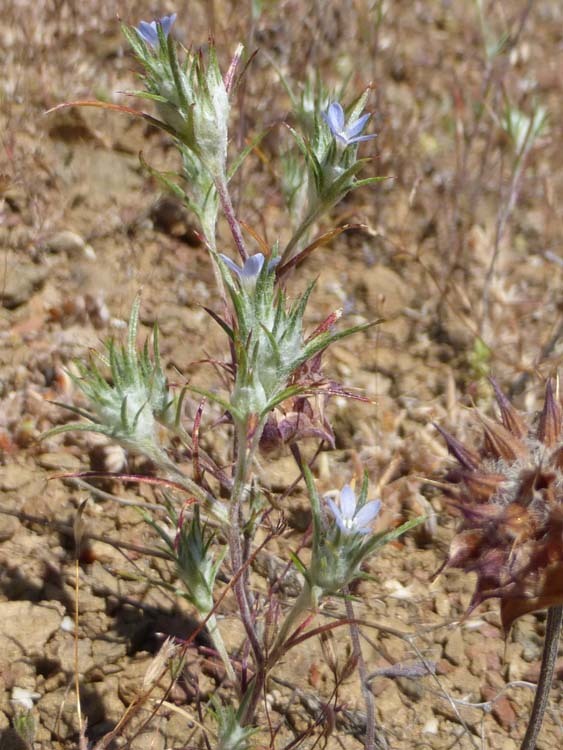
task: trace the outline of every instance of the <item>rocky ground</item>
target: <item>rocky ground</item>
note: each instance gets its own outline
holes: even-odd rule
[[[135,88],[135,64],[121,37],[116,13],[129,23],[178,10],[177,35],[187,45],[203,45],[211,28],[224,61],[240,38],[258,51],[234,110],[233,141],[273,126],[259,153],[250,156],[236,186],[239,215],[272,243],[287,232],[276,179],[290,105],[275,67],[298,83],[307,68],[318,70],[330,87],[349,77],[350,93],[373,83],[369,105],[378,139],[365,147],[374,158],[365,171],[390,178],[340,204],[331,220],[364,224],[311,255],[289,290],[296,298],[311,278],[318,278],[310,315],[311,329],[338,306],[350,325],[381,317],[386,322],[335,347],[326,363],[331,376],[371,398],[372,404],[333,399],[329,407],[337,449],[323,452],[316,469],[321,492],[337,488],[364,468],[383,503],[382,528],[425,513],[426,524],[369,561],[370,579],[355,586],[355,609],[376,707],[379,740],[392,748],[518,748],[524,730],[539,669],[545,612],[521,617],[504,640],[494,599],[464,618],[475,581],[459,571],[448,571],[431,584],[457,525],[437,485],[448,465],[447,452],[432,423],[437,422],[470,443],[478,437],[472,406],[494,413],[487,375],[493,373],[520,409],[533,414],[541,405],[544,379],[556,372],[562,358],[561,134],[562,8],[552,0],[487,4],[482,26],[475,6],[462,2],[268,2],[253,21],[249,8],[230,2],[154,7],[146,3],[6,2],[0,36],[4,56],[0,117],[2,137],[0,191],[0,748],[27,747],[13,729],[29,713],[30,747],[55,749],[79,746],[74,674],[78,663],[82,711],[91,741],[114,729],[124,715],[132,717],[116,734],[111,747],[180,748],[202,745],[200,705],[216,691],[227,698],[228,689],[201,636],[189,651],[186,674],[170,691],[140,702],[145,675],[166,633],[184,639],[194,628],[193,611],[154,583],[173,580],[165,561],[142,551],[158,543],[133,506],[114,499],[156,503],[159,495],[146,485],[107,480],[93,489],[55,475],[83,470],[149,472],[151,467],[84,432],[37,440],[43,432],[70,419],[62,404],[81,403],[67,371],[110,336],[121,337],[134,296],[142,288],[141,339],[158,320],[163,358],[172,383],[208,381],[215,374],[202,360],[222,355],[223,337],[202,308],[217,303],[209,260],[195,233],[194,219],[170,199],[140,165],[139,156],[160,169],[174,169],[177,159],[168,137],[125,117],[82,108],[44,114],[61,101],[95,98],[131,104],[120,92]],[[351,649],[345,626],[325,643],[310,639],[277,669],[268,689],[258,746],[361,747],[365,729],[365,707],[356,672],[337,680]],[[309,521],[303,488],[296,489],[283,503],[286,530],[256,559],[252,581],[257,593],[264,595],[277,565],[299,546]],[[513,146],[499,123],[508,104],[528,114],[540,103],[549,113],[549,125],[530,149],[515,180]],[[263,484],[275,493],[284,491],[297,475],[290,455],[281,452],[257,465]],[[538,749],[561,745],[562,659]],[[229,595],[219,610],[221,629],[233,654],[245,639]],[[77,566],[72,531],[78,507],[88,498],[83,518],[90,543]],[[204,433],[204,448],[225,466],[230,462],[225,430]],[[318,625],[342,615],[343,604],[335,599],[318,616]],[[506,32],[505,46],[495,57],[485,49]],[[224,251],[232,248],[226,226],[220,228]],[[299,588],[290,583],[284,593],[289,603]]]

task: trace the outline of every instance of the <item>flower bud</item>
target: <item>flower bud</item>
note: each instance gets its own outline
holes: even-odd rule
[[[227,551],[226,547],[216,560],[211,552],[212,536],[207,534],[201,524],[199,510],[196,505],[193,518],[189,522],[185,522],[181,514],[178,523],[178,529],[174,547],[177,571],[185,587],[185,596],[193,605],[202,617],[206,617],[214,608],[213,591],[218,570]]]

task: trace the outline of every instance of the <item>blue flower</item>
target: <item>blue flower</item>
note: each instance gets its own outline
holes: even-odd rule
[[[323,117],[335,139],[345,147],[375,138],[377,134],[360,135],[371,115],[367,113],[361,116],[356,120],[346,126],[345,121],[345,111],[339,102],[333,102],[329,106]]]
[[[248,289],[253,289],[264,265],[265,257],[262,253],[257,253],[247,258],[242,268],[235,263],[229,258],[223,254],[219,255],[231,272],[237,276],[244,287]],[[280,263],[280,258],[274,258],[268,262],[268,271],[272,270]]]
[[[136,29],[137,32],[144,42],[154,48],[158,47],[159,41],[157,25],[160,24],[162,28],[165,37],[168,37],[172,26],[177,18],[177,13],[172,14],[150,22],[141,21]]]
[[[377,500],[370,501],[357,510],[357,501],[355,493],[349,485],[345,485],[340,492],[339,507],[328,497],[327,502],[338,526],[342,533],[346,535],[363,534],[368,534],[372,530],[370,525],[377,515],[381,507],[381,502]]]

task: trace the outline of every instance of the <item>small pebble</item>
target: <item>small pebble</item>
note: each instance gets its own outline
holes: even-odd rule
[[[65,253],[69,255],[75,255],[78,253],[83,253],[86,247],[86,243],[82,237],[76,233],[69,230],[63,230],[52,236],[46,243],[46,248],[53,253]]]

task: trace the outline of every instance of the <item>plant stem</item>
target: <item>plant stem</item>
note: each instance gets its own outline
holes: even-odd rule
[[[311,591],[307,583],[306,583],[299,596],[283,623],[272,648],[269,655],[268,660],[263,662],[257,670],[252,682],[249,687],[251,694],[245,706],[245,710],[241,720],[241,726],[251,722],[254,716],[259,699],[264,687],[269,670],[270,670],[284,653],[284,642],[292,627],[298,620],[305,610],[311,606]]]
[[[236,217],[231,198],[228,190],[226,178],[224,176],[220,176],[215,179],[215,184],[221,205],[224,213],[227,220],[238,251],[242,261],[246,261],[249,257],[239,223]]]
[[[563,606],[555,606],[548,609],[546,628],[542,658],[541,668],[532,709],[525,737],[521,746],[521,750],[534,750],[539,732],[541,728],[549,697],[558,651],[559,642],[563,618]]]
[[[296,625],[302,614],[312,606],[312,600],[311,589],[306,581],[302,590],[290,611],[283,622],[270,652],[268,660],[268,667],[271,669],[283,654],[283,647],[286,639],[289,634],[292,627]]]
[[[80,691],[79,651],[79,585],[80,575],[79,560],[80,554],[79,547],[77,544],[77,550],[75,562],[75,600],[74,623],[74,677],[76,701],[76,707],[79,731],[81,735],[83,731],[83,722],[81,706]]]
[[[283,251],[281,263],[285,263],[290,259],[292,252],[302,237],[310,228],[323,211],[324,206],[318,206],[309,213],[301,223],[291,238]]]
[[[376,738],[375,709],[374,696],[369,685],[367,670],[361,647],[359,628],[355,621],[355,616],[348,585],[344,590],[346,597],[346,613],[350,623],[349,627],[354,655],[357,660],[359,677],[366,708],[366,721],[365,750],[374,750]]]
[[[247,450],[246,439],[247,429],[246,423],[237,425],[237,452],[233,490],[231,496],[229,519],[230,521],[228,539],[233,574],[237,573],[242,567],[244,563],[242,551],[241,507],[247,478],[247,472],[252,460],[252,451]],[[261,669],[264,663],[264,653],[257,636],[245,586],[245,575],[237,576],[233,587],[242,622],[252,649],[257,670]]]
[[[232,682],[235,687],[237,686],[237,678],[234,670],[227,650],[219,630],[216,618],[214,614],[210,614],[207,619],[207,629],[212,639],[214,646],[222,661],[225,668],[228,679]]]
[[[534,126],[534,117],[532,114],[523,144],[516,156],[511,179],[506,200],[499,212],[497,219],[492,257],[486,275],[482,294],[483,302],[483,310],[480,327],[481,333],[489,313],[490,295],[490,289],[501,247],[501,241],[504,235],[506,226],[519,197],[520,183],[528,154],[533,144],[532,130]]]
[[[263,428],[263,422],[259,423],[255,430],[250,447],[247,446],[248,421],[237,423],[236,461],[233,491],[231,495],[230,526],[228,539],[233,572],[239,571],[246,562],[243,558],[243,535],[241,525],[241,513],[244,490],[248,480],[248,475]],[[249,601],[247,586],[247,577],[243,574],[238,577],[233,586],[239,609],[240,616],[252,650],[256,669],[253,679],[247,689],[251,691],[249,699],[244,696],[244,710],[240,718],[240,725],[244,726],[252,722],[266,678],[267,668],[264,651],[257,635]]]
[[[167,477],[181,485],[199,501],[203,508],[207,511],[222,525],[226,523],[228,515],[226,507],[209,492],[208,492],[179,470],[177,466],[166,458],[159,461],[153,458],[157,464],[167,475]]]

